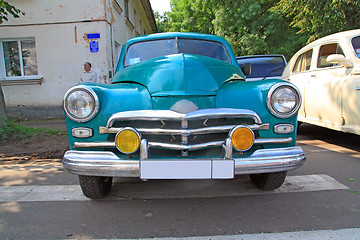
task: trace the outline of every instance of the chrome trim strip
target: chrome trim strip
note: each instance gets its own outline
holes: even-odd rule
[[[140,145],[140,160],[143,160],[148,159],[148,143],[146,139],[142,139]]]
[[[74,142],[73,145],[74,148],[89,148],[106,147],[114,147],[115,149],[116,145],[115,142]]]
[[[169,144],[167,143],[149,142],[149,147],[162,148],[166,149],[179,150],[195,150],[212,147],[221,146],[224,144],[224,141],[215,141],[213,142],[209,142],[200,144],[190,145]]]
[[[224,151],[225,149],[224,158],[227,159],[232,159],[233,151],[233,147],[232,142],[230,138],[228,138],[225,140],[225,144],[223,145]]]
[[[184,114],[180,113],[170,110],[149,110],[127,111],[121,112],[113,114],[108,120],[106,126],[108,128],[112,127],[115,121],[140,120],[148,120],[152,121],[161,120],[175,120],[179,121],[186,120],[211,119],[222,118],[252,118],[256,124],[261,124],[262,122],[259,116],[253,111],[245,109],[219,108],[215,109],[202,109],[198,110],[188,113]]]
[[[165,134],[172,135],[193,134],[199,134],[216,133],[227,132],[231,130],[238,125],[229,125],[227,126],[221,126],[209,127],[194,129],[171,129],[149,128],[137,128],[136,130],[142,134]],[[105,134],[116,133],[122,130],[124,128],[115,128],[99,127],[99,133],[101,134]],[[264,123],[266,124],[256,125],[247,125],[250,129],[255,130],[269,130],[269,123]]]
[[[63,160],[63,166],[68,172],[80,175],[101,176],[126,177],[140,177],[140,160],[131,160],[124,158],[120,158],[111,152],[79,151],[70,150],[65,153]],[[242,174],[264,173],[271,172],[286,171],[295,169],[303,165],[306,157],[303,151],[300,147],[291,147],[287,148],[263,149],[255,151],[250,157],[244,158],[234,158],[235,175]],[[202,159],[205,160],[222,160],[220,159]],[[196,159],[185,159],[189,161]],[[180,159],[172,159],[175,161]]]
[[[181,134],[181,140],[182,138],[181,143],[182,145],[187,146],[189,143],[189,134],[183,133],[185,134]],[[189,124],[188,120],[184,119],[185,120],[181,120],[181,127],[182,131],[183,129],[187,129],[188,127],[188,122]],[[188,150],[190,149],[183,149],[181,152],[181,156],[184,157],[188,157],[189,154]]]
[[[289,138],[272,138],[262,139],[264,138],[259,139],[255,139],[254,144],[271,144],[269,143],[276,144],[284,144],[291,143],[293,139],[292,137],[287,137]]]
[[[148,146],[150,147],[154,147],[167,149],[180,150],[194,150],[206,148],[211,147],[221,146],[226,142],[224,141],[213,141],[215,142],[210,142],[192,145],[170,144],[166,143],[154,142],[148,142]],[[87,148],[108,147],[114,147],[115,149],[115,142],[74,142],[73,147],[76,148]],[[279,138],[259,139],[255,139],[254,144],[284,144],[291,143],[293,139],[290,137],[286,138]]]

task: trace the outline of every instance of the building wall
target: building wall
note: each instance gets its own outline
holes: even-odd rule
[[[8,22],[0,25],[0,41],[16,40],[24,38],[30,38],[35,39],[38,76],[7,78],[4,65],[3,49],[0,44],[0,79],[7,109],[9,116],[13,118],[50,118],[63,116],[61,106],[63,94],[72,86],[80,83],[80,75],[83,71],[83,64],[87,61],[92,62],[92,69],[99,74],[99,82],[108,84],[115,71],[120,50],[125,41],[133,37],[154,32],[154,24],[151,20],[143,5],[144,0],[128,0],[128,12],[125,17],[125,0],[59,0],[55,1],[47,0],[31,0],[23,1],[13,0],[8,2],[27,13],[18,19],[10,17]],[[89,42],[98,41],[98,52],[91,52]],[[86,33],[100,33],[100,39],[86,39]]]

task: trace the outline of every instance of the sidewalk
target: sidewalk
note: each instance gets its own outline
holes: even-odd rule
[[[52,129],[66,131],[66,124],[65,119],[58,119],[54,120],[35,120],[19,122],[16,122],[17,125],[19,125],[27,127],[35,128]]]

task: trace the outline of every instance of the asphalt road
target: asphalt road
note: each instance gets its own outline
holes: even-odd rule
[[[300,126],[298,145],[303,148],[307,156],[307,160],[304,166],[288,173],[287,181],[282,188],[276,191],[266,192],[255,189],[247,176],[240,176],[233,180],[169,181],[149,181],[145,182],[135,179],[116,179],[110,196],[100,201],[88,200],[82,196],[76,176],[64,172],[59,160],[38,161],[15,164],[7,162],[0,165],[0,239],[51,239],[168,238],[209,239],[304,239],[360,239],[360,140],[360,136],[341,133],[309,125]]]

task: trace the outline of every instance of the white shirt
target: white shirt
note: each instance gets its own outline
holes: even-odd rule
[[[80,82],[92,82],[96,83],[97,81],[97,73],[91,70],[88,72],[86,72],[86,71],[81,74],[80,78]]]

